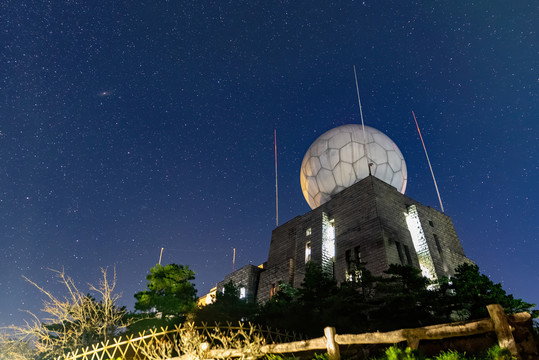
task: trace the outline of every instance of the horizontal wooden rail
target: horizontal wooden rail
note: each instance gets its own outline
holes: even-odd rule
[[[464,322],[436,325],[419,328],[404,329],[387,332],[380,332],[351,335],[335,335],[336,341],[341,345],[364,344],[391,344],[406,341],[410,339],[429,340],[433,340],[447,338],[474,335],[489,332],[494,330],[492,320],[488,319],[483,319],[470,322]]]
[[[327,347],[326,339],[327,338],[323,337],[313,339],[280,344],[271,344],[262,346],[261,349],[263,352],[270,353],[290,353],[303,351],[314,350],[325,350]]]

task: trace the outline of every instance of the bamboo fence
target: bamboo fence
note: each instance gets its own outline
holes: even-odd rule
[[[138,336],[134,335],[122,336],[86,347],[78,349],[56,358],[56,360],[106,360],[119,358],[133,360],[147,360],[144,350],[163,343],[173,343],[177,341],[180,334],[188,328],[196,331],[200,336],[210,340],[208,347],[214,347],[220,345],[210,341],[216,332],[225,337],[231,337],[235,334],[245,332],[247,330],[261,337],[266,344],[283,343],[287,343],[295,341],[303,337],[301,335],[293,332],[282,332],[271,328],[258,325],[241,323],[235,325],[231,323],[222,324],[216,323],[213,326],[203,322],[200,326],[195,326],[191,324],[183,325],[176,325],[171,328],[152,329],[139,333]]]

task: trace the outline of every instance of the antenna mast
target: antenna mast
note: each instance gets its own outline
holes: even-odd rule
[[[368,168],[368,172],[370,176],[371,174],[371,167],[372,163],[370,162],[370,158],[368,153],[368,149],[365,130],[364,122],[363,118],[362,109],[360,98],[358,83],[356,69],[354,64],[353,68],[354,68],[355,81],[358,100],[359,107],[362,126],[363,131],[364,143],[365,153],[367,158]]]
[[[432,176],[437,194],[439,201],[442,213],[445,213],[444,208],[442,202],[437,184],[433,171],[426,147],[422,137],[414,111],[412,109],[412,112],[417,129],[423,146],[428,163]]]
[[[278,215],[278,182],[277,163],[277,153],[276,134],[276,129],[274,129],[274,141],[275,161],[275,185],[276,205],[276,225],[277,227],[279,222],[278,220],[279,216]]]

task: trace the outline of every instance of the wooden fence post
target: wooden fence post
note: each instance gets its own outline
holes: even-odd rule
[[[521,359],[520,355],[518,351],[516,343],[513,336],[511,328],[508,322],[503,309],[499,304],[490,304],[492,305],[487,305],[487,309],[492,320],[494,325],[494,329],[496,333],[498,339],[498,343],[501,348],[504,348],[509,350],[513,356],[517,357],[517,359]]]
[[[335,336],[336,332],[335,328],[331,327],[326,327],[324,330],[325,338],[326,336],[327,349],[329,360],[340,360],[340,354],[339,347],[335,340]]]
[[[419,346],[420,339],[419,339],[415,337],[410,337],[408,338],[407,339],[407,346],[411,348],[412,350],[416,350],[420,347]]]

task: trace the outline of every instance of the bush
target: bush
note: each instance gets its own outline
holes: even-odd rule
[[[516,360],[516,357],[512,356],[508,349],[503,349],[496,345],[487,350],[486,357],[485,355],[485,360]]]
[[[408,347],[404,350],[395,345],[388,347],[385,351],[385,356],[379,357],[373,360],[415,360],[424,359],[424,357],[420,355],[418,351],[415,351]]]
[[[433,359],[435,360],[463,360],[467,359],[466,355],[453,350],[449,350],[447,351],[443,351],[438,355]]]
[[[431,359],[434,360],[506,360],[516,360],[507,349],[502,349],[497,345],[488,349],[485,354],[477,358],[473,356],[467,356],[466,353],[461,353],[452,350],[442,351],[436,356]],[[394,345],[385,350],[385,356],[380,357],[371,360],[429,360],[428,358],[424,358],[419,352],[411,350],[409,347],[403,350]]]

